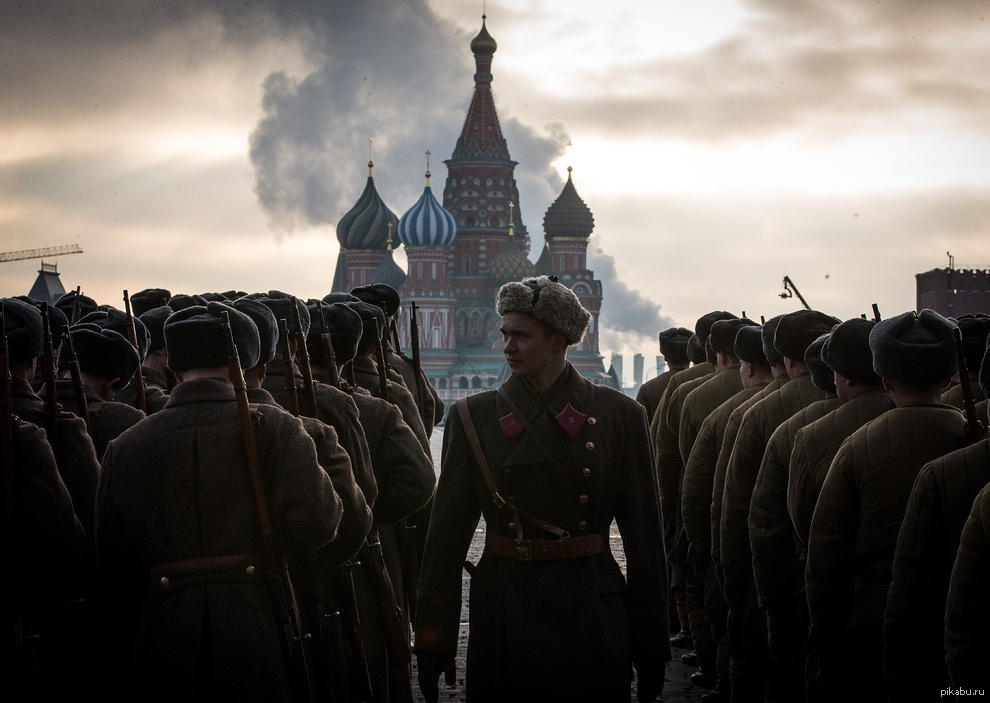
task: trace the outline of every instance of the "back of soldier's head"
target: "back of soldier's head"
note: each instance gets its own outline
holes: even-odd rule
[[[258,361],[255,366],[263,364],[269,364],[275,356],[279,339],[278,321],[271,309],[258,300],[246,298],[240,298],[229,303],[230,307],[248,316],[258,329],[259,343]]]
[[[806,350],[811,344],[822,335],[829,333],[834,326],[840,323],[838,319],[815,310],[799,310],[781,316],[776,326],[773,339],[773,345],[778,354],[782,357],[803,363]]]
[[[139,317],[150,310],[167,305],[169,300],[173,296],[169,290],[161,288],[149,288],[136,292],[130,296],[132,314]]]
[[[832,395],[836,394],[836,388],[833,370],[823,361],[822,352],[830,334],[823,334],[815,340],[807,347],[803,359],[809,370],[814,385],[821,390]]]
[[[78,360],[80,371],[104,382],[112,382],[113,390],[119,390],[127,386],[140,364],[138,352],[123,335],[113,329],[93,323],[81,322],[70,327],[69,331]],[[59,371],[65,371],[69,365],[67,348],[63,347],[59,360]]]
[[[35,306],[16,299],[6,298],[2,300],[4,311],[4,318],[8,349],[8,362],[11,367],[29,363],[41,355],[43,351],[43,326],[41,313]]]
[[[326,328],[337,364],[343,364],[355,357],[363,335],[364,327],[361,316],[344,303],[336,303],[329,305],[320,301],[313,301],[309,306],[312,322],[310,333],[307,339],[307,346],[311,358],[314,362],[323,366],[328,366],[330,362],[325,345],[321,337],[324,331],[323,320],[326,319]],[[322,313],[317,305],[322,307]]]
[[[943,316],[926,308],[919,313],[911,311],[881,321],[871,330],[869,339],[875,373],[905,393],[934,393],[958,372],[958,365],[953,334],[954,325]]]
[[[365,355],[375,349],[384,334],[385,318],[383,310],[377,306],[359,301],[345,304],[353,311],[360,316],[363,329],[357,352],[357,355]]]
[[[689,363],[688,352],[688,343],[693,333],[688,329],[680,327],[672,327],[658,333],[660,350],[668,366],[685,366]]]
[[[823,361],[835,372],[846,378],[864,385],[873,386],[882,386],[882,381],[873,368],[873,357],[869,341],[870,333],[877,323],[872,320],[858,317],[845,321],[833,328],[822,351]]]
[[[727,311],[711,311],[698,318],[695,325],[695,332],[701,345],[706,346],[712,325],[717,321],[724,320],[735,319],[737,316]]]
[[[693,364],[700,364],[705,362],[707,357],[705,348],[700,342],[696,334],[692,334],[688,342],[686,351],[689,361]]]
[[[738,361],[734,348],[735,339],[739,330],[744,327],[757,326],[755,322],[747,318],[730,318],[716,321],[710,328],[708,345],[716,355],[721,354],[727,356],[727,361],[732,362]]]
[[[201,369],[208,370],[228,367],[229,362],[227,334],[223,327],[224,313],[228,315],[242,370],[255,367],[260,357],[260,337],[256,326],[249,316],[223,303],[210,302],[205,306],[192,306],[176,312],[167,319],[164,329],[169,368],[178,373]]]

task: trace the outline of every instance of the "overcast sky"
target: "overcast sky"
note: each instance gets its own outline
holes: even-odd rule
[[[488,28],[499,44],[493,65],[495,98],[521,183],[521,210],[539,254],[542,214],[559,190],[567,165],[597,221],[589,260],[605,282],[603,350],[654,352],[657,326],[688,325],[709,309],[745,310],[751,318],[796,309],[797,301],[777,298],[783,274],[790,275],[812,305],[845,319],[866,311],[876,301],[886,315],[914,308],[914,273],[945,265],[949,249],[959,265],[990,266],[990,42],[986,0],[793,1],[489,0]],[[480,26],[480,2],[456,0],[211,2],[167,3],[144,0],[0,2],[0,134],[0,233],[3,251],[78,242],[87,253],[58,260],[65,288],[79,284],[101,302],[118,303],[120,289],[162,286],[177,292],[278,288],[313,297],[328,291],[337,249],[334,225],[362,191],[368,136],[375,136],[378,190],[398,215],[413,203],[422,187],[423,151],[449,157],[471,95],[473,66],[467,43]],[[0,264],[0,290],[9,295],[28,291],[38,262]]]

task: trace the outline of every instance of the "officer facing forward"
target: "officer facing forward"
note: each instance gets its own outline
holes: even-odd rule
[[[484,515],[487,528],[485,551],[472,573],[466,685],[468,701],[541,700],[629,701],[630,664],[637,668],[639,700],[653,700],[662,689],[664,666],[670,655],[667,639],[665,561],[645,410],[628,397],[585,380],[566,360],[567,347],[581,340],[590,317],[573,293],[551,277],[542,276],[504,285],[497,294],[504,351],[513,376],[496,391],[483,392],[457,404],[450,414],[444,439],[442,470],[426,545],[420,584],[416,637],[420,684],[426,699],[436,701],[440,672],[452,683],[461,601],[461,567],[480,515]],[[613,518],[618,522],[627,562],[627,583],[609,549],[608,534]]]

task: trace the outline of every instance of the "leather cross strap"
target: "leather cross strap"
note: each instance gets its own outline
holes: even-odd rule
[[[520,518],[539,529],[554,535],[562,540],[570,537],[570,533],[566,530],[557,526],[550,522],[517,507],[512,501],[505,498],[500,493],[481,444],[467,404],[467,399],[461,399],[455,404],[469,443],[484,480],[496,507],[510,510]],[[522,540],[523,535],[516,519],[516,540]]]

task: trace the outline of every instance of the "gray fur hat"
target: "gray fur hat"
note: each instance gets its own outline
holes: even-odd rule
[[[509,282],[500,287],[497,296],[496,309],[499,315],[515,312],[531,315],[561,333],[568,345],[574,345],[581,341],[591,318],[590,312],[584,308],[572,290],[560,283],[556,276],[541,275],[518,282]]]
[[[689,340],[692,335],[692,331],[685,328],[672,327],[662,331],[658,334],[660,351],[668,363],[688,363],[687,351],[687,347]]]
[[[147,330],[149,335],[149,344],[148,351],[165,347],[164,328],[164,324],[167,319],[174,312],[169,306],[160,306],[147,311],[140,315],[138,319],[143,323]]]
[[[809,345],[824,334],[828,334],[834,326],[840,324],[840,320],[819,311],[802,309],[783,315],[780,320],[775,331],[773,342],[775,349],[783,356],[802,361]]]
[[[692,364],[700,364],[706,362],[707,359],[705,347],[701,345],[696,334],[692,334],[688,341],[686,353],[689,360]]]
[[[954,325],[943,316],[929,309],[917,313],[911,311],[878,322],[870,333],[869,342],[873,357],[873,368],[879,376],[905,382],[919,384],[933,383],[950,378],[958,372],[958,366],[953,336]]]
[[[93,323],[82,322],[68,328],[78,357],[80,370],[107,380],[116,379],[113,385],[114,390],[122,389],[129,384],[140,363],[138,352],[123,335],[112,328]],[[68,359],[60,356],[60,371],[68,368]]]
[[[698,337],[700,343],[706,346],[712,326],[716,322],[722,320],[728,320],[738,318],[733,313],[726,311],[711,311],[698,318],[695,325],[695,333]]]
[[[762,331],[762,326],[756,325],[752,326],[743,326],[738,329],[734,340],[733,351],[738,360],[763,366],[768,366],[763,344]]]
[[[250,369],[257,365],[260,355],[260,337],[257,327],[251,318],[242,312],[219,302],[208,302],[206,306],[191,306],[176,312],[167,319],[164,327],[168,367],[177,372],[199,367],[205,368],[226,367],[228,363],[227,347],[228,341],[222,326],[224,311],[229,315],[231,328],[242,369]]]
[[[270,308],[258,300],[246,298],[239,298],[226,304],[249,317],[258,329],[259,339],[259,355],[257,365],[270,363],[275,356],[279,339],[278,321]]]
[[[720,352],[734,355],[734,344],[737,333],[742,327],[751,326],[759,326],[755,322],[747,318],[733,318],[718,320],[711,326],[709,336],[709,345],[715,353]]]
[[[14,365],[29,361],[41,355],[43,351],[43,325],[41,313],[37,308],[30,304],[17,299],[3,298],[5,326],[8,347],[9,363]]]

